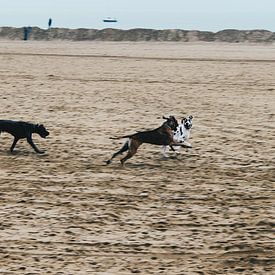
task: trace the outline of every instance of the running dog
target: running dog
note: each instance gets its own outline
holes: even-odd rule
[[[175,142],[173,138],[174,130],[175,132],[178,126],[178,123],[174,116],[162,117],[167,120],[159,127],[153,130],[145,131],[136,133],[131,135],[127,135],[120,137],[111,139],[129,138],[124,144],[120,150],[113,154],[111,158],[105,162],[109,165],[114,157],[128,151],[125,157],[120,160],[121,164],[124,165],[125,161],[131,158],[136,154],[137,150],[142,143],[147,143],[157,145],[163,145],[170,146],[173,151],[173,146],[181,146],[186,147],[186,145],[182,143]]]
[[[42,138],[46,138],[49,134],[49,133],[43,125],[44,124],[34,124],[22,121],[2,120],[0,120],[0,135],[2,131],[3,132],[6,132],[14,136],[14,140],[11,147],[10,146],[10,150],[12,153],[19,139],[23,139],[26,138],[28,143],[32,146],[36,153],[42,154],[45,152],[37,148],[32,139],[32,134],[35,133],[39,134]]]
[[[192,145],[186,141],[189,139],[192,126],[192,124],[193,116],[191,115],[187,118],[183,118],[181,122],[181,124],[179,124],[176,130],[175,132],[174,130],[174,134],[173,138],[175,142],[181,143],[185,144],[187,148],[192,148]],[[168,157],[166,153],[168,146],[163,145],[163,150],[162,152],[164,157]],[[180,153],[178,151],[180,147],[178,146],[171,148],[174,152],[176,149],[176,153]]]

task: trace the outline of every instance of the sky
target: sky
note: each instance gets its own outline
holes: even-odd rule
[[[136,28],[169,29],[201,30],[204,31],[217,31],[225,29],[240,29],[244,30],[257,29],[265,29],[275,32],[275,0],[157,0],[67,0],[0,0],[0,26],[10,26],[14,27],[31,26],[37,26],[41,28],[47,28],[49,18],[52,18],[52,27],[77,28],[92,28],[96,29],[111,28],[127,29]],[[119,22],[115,23],[105,23],[101,20],[108,17],[115,18]]]

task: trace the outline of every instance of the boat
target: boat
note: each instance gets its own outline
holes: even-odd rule
[[[108,17],[104,19],[103,18],[103,22],[110,23],[116,23],[117,21],[117,19],[109,17]]]

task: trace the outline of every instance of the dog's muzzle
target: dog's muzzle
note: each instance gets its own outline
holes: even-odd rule
[[[45,137],[49,136],[49,132],[46,133],[40,136],[43,138],[47,138]]]
[[[188,130],[192,127],[192,123],[188,122],[187,121],[184,125],[184,127]]]

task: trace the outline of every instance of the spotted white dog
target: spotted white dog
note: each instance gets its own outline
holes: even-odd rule
[[[192,122],[193,116],[191,115],[187,118],[183,118],[181,122],[181,124],[179,124],[174,134],[173,138],[175,142],[182,143],[184,144],[186,148],[192,148],[192,145],[186,141],[189,139],[192,126]],[[168,146],[163,146],[163,150],[162,152],[164,157],[168,157],[166,153]],[[170,148],[177,153],[179,153],[180,146],[174,146]]]

